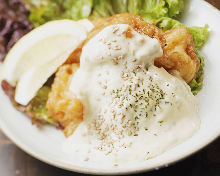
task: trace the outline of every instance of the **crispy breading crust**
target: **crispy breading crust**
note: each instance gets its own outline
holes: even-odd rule
[[[164,33],[164,37],[166,40],[166,45],[163,49],[164,53],[162,57],[155,60],[155,65],[159,67],[163,67],[169,72],[172,74],[176,74],[177,73],[181,77],[188,83],[195,77],[198,71],[200,63],[195,53],[195,50],[192,36],[186,27],[178,27],[173,29],[169,30]]]
[[[66,64],[68,65],[61,66],[57,72],[52,86],[52,90],[49,95],[47,103],[47,107],[49,115],[52,117],[64,128],[64,133],[66,137],[67,137],[73,133],[76,128],[83,119],[83,106],[81,102],[77,99],[73,93],[69,91],[69,85],[75,72],[79,69],[79,64]]]

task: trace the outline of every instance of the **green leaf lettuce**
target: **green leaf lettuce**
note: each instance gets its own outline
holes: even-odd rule
[[[93,0],[93,11],[91,17],[93,19],[103,17],[107,17],[112,15],[116,13],[114,11],[112,5],[112,4],[110,0]]]
[[[198,50],[202,48],[207,41],[209,37],[208,25],[205,25],[205,27],[188,27],[189,30],[192,35],[194,40],[195,48]]]
[[[49,93],[51,90],[51,88],[47,86],[43,86],[37,93],[37,94],[31,101],[28,105],[26,111],[29,112],[33,113],[33,116],[36,117],[42,118],[42,121],[45,121],[51,124],[56,125],[58,125],[57,124],[54,119],[49,116],[46,106],[46,104],[48,97]]]
[[[181,13],[184,7],[184,1],[182,0],[166,0],[166,1],[168,5],[169,12],[168,13],[169,17],[175,17]]]
[[[126,0],[112,0],[112,5],[115,13],[123,13],[128,12],[128,2],[130,1]]]

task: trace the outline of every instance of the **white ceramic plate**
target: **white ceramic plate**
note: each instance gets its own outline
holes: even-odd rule
[[[210,27],[211,33],[210,39],[202,51],[201,54],[206,57],[205,68],[205,74],[204,87],[198,96],[200,101],[199,109],[199,113],[201,120],[201,129],[192,138],[159,156],[150,160],[141,163],[139,162],[135,162],[130,165],[116,168],[111,167],[105,168],[100,168],[98,164],[89,162],[83,163],[72,157],[62,152],[62,143],[64,142],[65,138],[61,131],[55,129],[55,128],[47,126],[40,130],[35,126],[31,125],[30,120],[22,114],[16,111],[12,106],[9,100],[0,89],[0,126],[4,133],[18,146],[26,152],[38,159],[55,166],[69,170],[78,172],[98,174],[125,174],[151,170],[166,166],[170,164],[186,157],[199,150],[217,138],[220,134],[220,83],[219,79],[220,73],[220,60],[219,56],[220,50],[220,14],[218,10],[214,8],[203,0],[191,0],[186,8],[183,20],[184,24],[191,26],[203,26],[207,23]]]

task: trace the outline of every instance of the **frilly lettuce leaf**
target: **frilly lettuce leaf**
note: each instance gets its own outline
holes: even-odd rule
[[[194,41],[195,48],[198,50],[202,48],[207,41],[209,37],[208,25],[205,25],[205,27],[188,27],[189,30],[193,37]]]
[[[176,17],[182,12],[184,8],[184,4],[183,0],[129,0],[128,3],[128,12],[132,13],[137,14],[143,17],[144,20],[150,23],[154,23],[159,19],[163,17]]]
[[[111,0],[93,0],[93,11],[91,17],[93,19],[103,17],[107,17],[112,15],[115,14],[115,13],[112,6]]]
[[[29,19],[34,25],[36,27],[48,21],[53,20],[66,18],[70,19],[77,20],[84,18],[91,18],[93,19],[101,17],[105,17],[110,16],[116,13],[121,13],[128,12],[140,15],[148,22],[153,23],[160,18],[165,17],[175,17],[182,12],[183,8],[183,0],[42,0],[38,1],[34,0],[23,0],[29,7],[31,13]]]
[[[204,26],[206,27],[188,27],[188,28],[192,35],[194,42],[195,47],[197,51],[201,49],[207,41],[209,37],[208,25]],[[199,70],[197,74],[195,79],[191,81],[190,86],[193,94],[195,95],[201,90],[203,85],[204,67],[204,59],[201,55],[200,57],[197,53],[197,57],[198,57],[200,61],[200,65]]]
[[[33,25],[36,27],[48,21],[54,20],[67,18],[68,19],[78,20],[84,18],[88,18],[91,14],[91,13],[93,6],[93,0],[42,0],[38,1],[34,0],[24,0],[25,3],[29,6],[30,12],[29,18]]]
[[[139,0],[129,0],[128,3],[128,11],[129,13],[138,14],[139,15],[142,8],[143,2],[142,0],[141,1]]]
[[[197,57],[198,57],[200,61],[200,65],[199,70],[197,74],[195,79],[192,80],[189,84],[190,87],[192,92],[194,95],[198,94],[198,93],[202,88],[203,84],[204,68],[204,58],[201,56],[197,55]]]
[[[143,0],[142,8],[140,12],[140,14],[143,18],[146,21],[150,23],[154,23],[155,21],[156,20],[160,18],[168,15],[168,8],[166,6],[166,2],[163,0],[150,0],[152,1],[147,0]]]
[[[112,5],[115,13],[121,13],[128,12],[128,4],[129,0],[112,0],[111,3],[112,1]]]
[[[168,5],[168,10],[169,8],[168,15],[170,17],[175,17],[181,13],[184,7],[184,1],[182,0],[166,0],[166,1]]]
[[[36,27],[42,24],[43,24],[48,21],[58,19],[63,15],[61,11],[59,6],[59,2],[56,0],[51,1],[45,0],[38,1],[30,0],[24,0],[25,4],[26,3],[30,10],[30,13],[29,18],[33,25]]]
[[[76,20],[84,18],[88,18],[91,13],[91,12],[93,5],[93,0],[66,0],[64,1],[63,1],[62,5],[65,12],[64,16],[71,19]]]
[[[201,49],[207,41],[209,37],[208,25],[203,26],[205,27],[187,27],[191,34],[193,38],[195,47],[197,51],[198,50]],[[176,27],[179,26],[185,26],[180,22],[178,21],[168,17],[163,17],[158,20],[157,20],[155,24],[160,28],[165,31]]]
[[[178,26],[183,26],[183,24],[178,21],[168,17],[164,17],[160,18],[159,20],[157,20],[155,24],[164,31],[174,28]]]
[[[39,118],[42,118],[42,120],[54,125],[57,125],[56,121],[52,118],[49,115],[46,107],[46,103],[48,98],[48,95],[51,90],[51,88],[47,86],[43,86],[37,93],[37,94],[31,101],[27,107],[26,110],[27,111],[34,114],[32,115]]]

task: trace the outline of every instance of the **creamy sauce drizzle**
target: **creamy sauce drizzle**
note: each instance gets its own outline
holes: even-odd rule
[[[171,75],[162,68],[157,68],[153,64],[155,58],[162,56],[163,52],[158,40],[138,33],[125,24],[120,24],[107,27],[98,34],[85,45],[82,51],[80,68],[74,75],[70,88],[82,102],[84,106],[84,120],[79,126],[71,137],[68,138],[63,148],[65,152],[69,153],[83,161],[88,161],[99,162],[103,165],[111,164],[117,166],[123,163],[134,161],[141,161],[149,159],[156,156],[192,136],[199,127],[200,122],[198,117],[197,108],[197,100],[192,94],[188,85],[182,80]],[[126,35],[129,30],[129,37]]]

